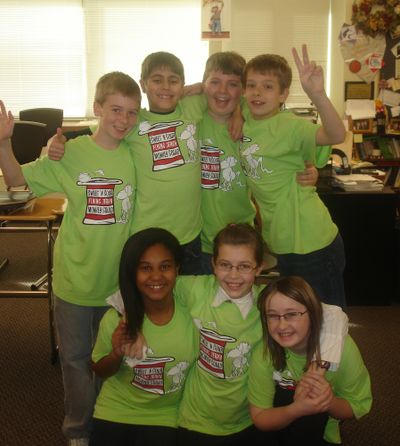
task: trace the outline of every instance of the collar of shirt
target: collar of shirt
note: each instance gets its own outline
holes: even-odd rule
[[[241,298],[233,299],[224,291],[222,287],[219,287],[215,297],[211,305],[214,307],[218,307],[224,302],[231,302],[236,304],[243,318],[246,319],[253,305],[254,298],[252,290],[247,294]]]

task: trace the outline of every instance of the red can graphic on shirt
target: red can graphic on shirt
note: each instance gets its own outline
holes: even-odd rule
[[[104,178],[93,177],[95,178],[88,177],[87,180],[83,180],[83,176],[81,174],[81,180],[77,182],[78,186],[86,186],[86,198],[87,202],[85,215],[83,220],[83,224],[98,225],[114,224],[116,221],[114,203],[114,191],[115,185],[121,184],[123,180]]]
[[[164,373],[166,364],[175,360],[171,357],[161,357],[159,358],[147,358],[134,367],[134,377],[131,384],[148,392],[162,395],[165,394],[165,386]]]
[[[213,146],[207,145],[202,145],[201,148],[201,187],[207,189],[216,189],[219,187],[220,177],[220,156],[223,152],[218,148]]]
[[[183,121],[179,121],[151,124],[145,121],[140,124],[138,134],[142,136],[147,134],[148,136],[152,151],[153,161],[152,171],[158,171],[180,166],[186,163],[185,162],[179,146],[176,134],[176,128],[184,123]]]
[[[225,347],[227,343],[235,342],[237,340],[229,336],[221,335],[209,329],[201,328],[200,331],[200,353],[198,361],[198,365],[204,370],[213,375],[219,378],[225,378],[224,365],[224,357]]]

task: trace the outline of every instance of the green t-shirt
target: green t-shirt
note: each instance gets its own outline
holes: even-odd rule
[[[179,101],[176,110],[168,114],[158,114],[144,110],[140,111],[138,124],[126,138],[133,151],[137,180],[136,211],[132,229],[133,233],[149,227],[161,227],[171,232],[177,237],[181,244],[185,244],[193,240],[200,234],[202,223],[200,207],[201,192],[200,185],[200,152],[198,138],[198,125],[203,115],[206,105],[204,97],[200,95],[187,97]]]
[[[327,371],[325,377],[332,387],[334,395],[347,401],[351,406],[355,416],[358,419],[369,412],[372,404],[371,388],[369,375],[358,349],[352,338],[348,335],[345,340],[343,353],[338,370],[335,372]],[[294,354],[287,349],[287,365],[284,371],[279,372],[274,369],[270,356],[264,356],[264,343],[259,343],[255,349],[251,358],[249,378],[249,393],[248,398],[250,403],[259,408],[272,408],[275,391],[275,385],[281,384],[283,388],[289,385],[294,387],[303,374],[306,363],[306,357]],[[339,421],[329,417],[324,436],[326,441],[336,444],[341,442],[340,438]]]
[[[143,333],[146,339],[148,347],[147,358],[132,369],[123,361],[118,372],[104,381],[95,406],[94,417],[113,422],[143,425],[153,425],[177,427],[178,408],[182,396],[183,386],[189,370],[198,353],[198,340],[197,335],[187,311],[183,310],[179,302],[175,302],[175,311],[173,317],[169,323],[163,326],[155,325],[146,316],[143,325]],[[96,362],[108,354],[112,349],[111,339],[114,331],[119,321],[119,315],[114,309],[110,309],[103,318],[100,325],[97,340],[91,358]]]
[[[255,216],[255,207],[250,198],[250,193],[247,187],[246,180],[239,162],[239,142],[232,141],[226,125],[215,122],[206,112],[200,125],[201,159],[201,184],[202,188],[201,195],[201,210],[203,221],[201,236],[203,252],[213,253],[213,241],[218,231],[230,223],[248,223],[253,225]]]
[[[187,380],[179,413],[178,425],[188,429],[213,435],[229,435],[244,429],[252,424],[248,410],[247,395],[248,366],[252,348],[260,338],[262,332],[259,314],[256,304],[252,306],[246,318],[242,316],[236,304],[229,302],[223,302],[217,306],[212,306],[219,287],[214,276],[187,276],[178,278],[176,286],[176,298],[182,300],[189,310],[190,314],[200,333],[200,355]],[[259,294],[256,286],[253,290],[253,299]]]
[[[262,234],[269,247],[274,253],[281,254],[293,253],[306,254],[326,247],[333,241],[339,231],[331,218],[328,210],[319,198],[315,187],[298,185],[295,174],[304,169],[304,161],[310,161],[320,167],[328,159],[329,149],[316,147],[315,136],[318,126],[289,112],[281,112],[269,119],[255,120],[249,117],[244,124],[244,141],[240,148],[241,163],[251,191],[259,207],[262,221]]]
[[[105,299],[118,289],[118,271],[121,252],[124,244],[129,236],[136,191],[135,171],[130,149],[123,141],[116,150],[108,151],[99,146],[88,136],[82,136],[66,143],[67,150],[61,161],[51,161],[46,157],[23,166],[23,174],[31,190],[38,196],[53,192],[65,193],[68,199],[68,205],[55,244],[53,270],[53,288],[56,295],[68,302],[85,306],[101,306],[106,305]]]

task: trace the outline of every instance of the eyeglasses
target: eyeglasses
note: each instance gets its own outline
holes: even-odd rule
[[[272,322],[277,322],[281,320],[282,317],[285,321],[291,322],[289,321],[296,321],[300,320],[301,316],[305,314],[308,310],[303,311],[305,312],[289,312],[281,315],[277,314],[269,313],[265,314],[267,321]]]
[[[231,270],[235,268],[237,272],[241,274],[246,274],[250,273],[256,269],[257,267],[258,266],[254,267],[250,264],[246,263],[241,263],[237,265],[232,265],[231,263],[224,261],[220,261],[216,262],[216,268],[222,271],[227,272],[233,271]]]

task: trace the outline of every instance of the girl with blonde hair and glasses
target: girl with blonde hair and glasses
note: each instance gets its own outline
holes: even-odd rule
[[[319,445],[340,444],[339,422],[346,419],[359,418],[369,412],[372,402],[371,388],[369,375],[357,346],[348,334],[345,338],[344,346],[338,369],[334,372],[326,370],[330,365],[321,360],[320,335],[323,326],[325,304],[322,304],[308,283],[300,277],[293,276],[280,278],[269,284],[260,294],[258,304],[262,325],[264,342],[254,350],[250,365],[249,392],[250,411],[253,422],[260,430],[275,431],[279,446],[287,446],[297,444]]]

